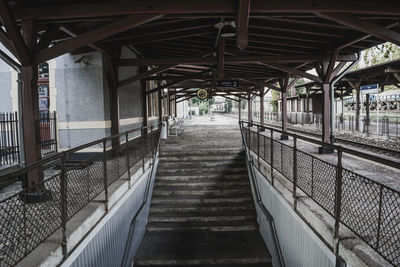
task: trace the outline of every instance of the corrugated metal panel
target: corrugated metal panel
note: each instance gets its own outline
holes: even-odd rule
[[[284,257],[285,265],[289,267],[314,267],[334,267],[336,261],[335,256],[325,245],[312,231],[292,209],[292,208],[269,183],[265,177],[256,170],[255,171],[263,204],[273,216],[281,249]],[[267,243],[271,240],[269,233],[268,224],[260,211],[257,211],[259,217],[260,231]],[[271,247],[271,244],[266,245]]]
[[[127,194],[124,195],[121,199],[110,211],[105,217],[92,231],[88,236],[78,247],[70,257],[66,260],[62,266],[69,266],[78,267],[83,266],[87,267],[94,266],[98,267],[105,266],[120,266],[124,251],[131,222],[133,218],[143,202],[143,198],[146,186],[146,182],[149,172],[147,171],[134,185]],[[144,234],[147,218],[141,218],[140,222],[135,230],[135,237],[133,241],[136,245],[136,250],[139,245]],[[147,216],[148,212],[143,212],[143,217]]]

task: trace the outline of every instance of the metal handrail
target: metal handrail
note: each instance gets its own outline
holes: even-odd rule
[[[150,128],[156,125],[162,125],[158,122],[153,124],[146,126],[137,127],[119,134],[100,139],[82,145],[65,151],[56,153],[36,162],[19,169],[14,172],[4,175],[0,176],[0,179],[6,176],[9,178],[19,176],[29,171],[64,157],[67,155],[86,148],[112,140],[116,138],[119,138],[126,135],[136,131]]]
[[[133,218],[130,227],[125,247],[125,249],[123,257],[121,261],[121,266],[131,266],[130,262],[129,261],[129,254],[131,249],[132,243],[132,241],[134,237],[134,232],[138,221],[140,217],[145,209],[147,204],[149,201],[149,197],[151,192],[150,188],[153,181],[152,177],[153,177],[154,168],[155,164],[155,161],[158,155],[160,145],[161,137],[161,130],[158,138],[158,142],[155,150],[154,153],[152,161],[152,166],[151,170],[147,179],[146,187],[144,195],[142,204]]]
[[[249,167],[250,173],[250,181],[252,184],[255,192],[256,202],[258,206],[266,218],[269,223],[272,236],[274,240],[273,241],[275,247],[278,255],[278,260],[279,266],[285,267],[284,260],[280,246],[279,240],[273,218],[272,216],[263,204],[259,190],[258,184],[256,180],[253,166],[254,164],[253,160],[250,158],[247,144],[246,139],[243,132],[243,121],[239,122],[242,140],[245,152],[245,157]]]
[[[369,160],[385,165],[395,168],[400,169],[400,161],[397,161],[385,158],[359,151],[333,144],[324,142],[313,138],[282,131],[282,130],[272,127],[242,120],[241,123],[246,123],[250,126],[256,126],[271,131],[279,133],[283,133],[286,135],[291,136],[304,141],[331,148],[335,150],[365,159]]]

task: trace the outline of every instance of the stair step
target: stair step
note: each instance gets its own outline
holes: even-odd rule
[[[230,266],[237,264],[244,266],[252,264],[267,264],[271,263],[271,257],[266,248],[265,244],[257,231],[232,231],[234,232],[222,231],[213,232],[211,231],[193,230],[191,231],[183,231],[147,232],[139,250],[135,258],[135,266],[144,266],[155,265],[159,266],[168,265],[176,266],[183,265],[203,265],[224,264]]]
[[[230,167],[234,166],[237,167],[239,166],[244,167],[245,165],[245,161],[243,160],[234,160],[230,161],[224,160],[218,160],[196,161],[187,161],[183,159],[179,162],[175,161],[160,161],[158,167],[162,169],[167,168],[189,168],[210,167],[218,167],[223,166]]]
[[[229,226],[199,226],[201,225],[195,226],[182,227],[170,226],[172,227],[163,226],[155,227],[151,224],[147,226],[146,230],[150,232],[164,232],[169,231],[174,232],[178,231],[197,230],[211,231],[215,232],[230,231],[252,231],[257,230],[257,226],[253,224],[249,225]]]
[[[247,181],[249,180],[247,176],[247,174],[237,174],[231,173],[233,174],[204,174],[192,175],[188,174],[176,175],[157,175],[156,178],[156,182],[159,181],[167,182],[168,181],[183,181],[188,183],[192,182],[209,181],[231,181],[229,180],[236,181],[240,181],[244,180]]]
[[[191,204],[189,205],[198,204],[210,204],[221,203],[219,204],[226,203],[241,203],[251,201],[253,200],[250,194],[240,195],[225,197],[226,198],[221,197],[217,197],[209,196],[203,197],[191,195],[178,195],[173,198],[166,196],[157,196],[153,195],[152,200],[152,204],[173,204],[171,205],[180,204]]]
[[[209,206],[201,207],[192,205],[192,206],[159,206],[152,206],[150,212],[150,214],[154,212],[155,213],[160,212],[169,213],[180,212],[178,213],[197,212],[214,212],[235,211],[247,211],[254,210],[254,206],[248,204],[246,205],[224,206]]]
[[[159,188],[155,190],[154,189],[153,196],[171,196],[182,195],[203,196],[229,196],[233,194],[244,194],[248,195],[251,193],[248,188],[232,189],[223,189],[217,190],[219,189],[199,190],[167,190],[159,189]]]
[[[247,170],[245,166],[241,167],[235,167],[229,166],[223,165],[225,166],[200,167],[202,166],[196,167],[186,167],[177,169],[167,168],[158,168],[157,173],[159,175],[174,174],[181,173],[185,174],[192,173],[203,173],[201,174],[208,173],[230,173],[243,174],[247,173]]]
[[[184,260],[140,260],[135,263],[135,266],[198,266],[202,264],[208,266],[216,266],[214,265],[220,266],[222,263],[226,266],[234,266],[238,265],[249,266],[254,266],[249,264],[271,263],[271,257],[257,258],[220,258],[216,259],[212,258],[192,259]]]
[[[243,155],[234,153],[236,154],[225,154],[217,155],[219,154],[212,155],[208,154],[190,155],[191,154],[183,155],[160,155],[160,161],[179,161],[183,160],[192,161],[216,160],[244,160],[244,159]]]
[[[170,187],[188,187],[186,188],[193,187],[198,187],[202,188],[207,187],[224,187],[243,186],[247,186],[250,184],[249,181],[244,180],[246,181],[211,181],[199,182],[193,181],[189,182],[183,181],[178,182],[174,181],[163,182],[161,181],[156,181],[155,186],[159,188]]]
[[[180,213],[171,213],[167,215],[159,213],[158,214],[152,213],[148,218],[148,222],[190,222],[194,223],[201,222],[213,222],[236,221],[244,221],[251,220],[256,218],[256,213],[242,213],[238,215],[230,214],[232,215],[204,214],[199,213],[193,214],[188,214],[188,215]]]
[[[147,231],[156,231],[160,232],[167,231],[185,231],[194,230],[217,231],[248,231],[257,229],[258,227],[257,223],[253,220],[244,220],[240,221],[219,221],[213,222],[215,221],[209,222],[149,222],[147,225]]]
[[[193,149],[195,148],[191,149],[183,150],[185,149],[176,150],[178,149],[166,150],[162,145],[161,148],[161,156],[180,156],[185,155],[189,156],[202,155],[243,155],[242,149]]]

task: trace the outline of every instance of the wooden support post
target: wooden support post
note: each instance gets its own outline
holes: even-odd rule
[[[322,83],[323,99],[323,103],[322,118],[323,122],[322,129],[322,141],[326,143],[330,143],[330,115],[331,117],[330,110],[330,84],[328,83],[324,83],[323,85]],[[319,152],[322,153],[320,154],[329,152],[324,150],[325,147],[320,147],[320,148]]]
[[[176,96],[177,89],[175,89],[175,92],[174,105],[175,118],[179,117],[178,116],[177,109],[177,94]]]
[[[248,96],[248,121],[251,125],[252,121],[252,112],[251,108],[252,110],[251,99],[251,94],[249,91]]]
[[[32,164],[42,159],[41,152],[41,147],[39,111],[39,103],[37,82],[38,80],[38,69],[37,65],[28,65],[22,67],[23,88],[22,97],[23,130],[23,136],[25,149],[25,157],[26,165]],[[28,172],[26,179],[23,184],[23,188],[29,188],[29,191],[43,191],[44,187],[43,180],[44,180],[43,169],[39,167]],[[36,34],[35,23],[32,21],[22,21],[23,38],[31,54],[36,49]]]
[[[261,126],[265,125],[264,124],[264,86],[261,86],[260,89],[260,122]],[[266,128],[262,127],[260,129],[260,131],[265,131],[265,129]]]
[[[356,92],[356,121],[355,128],[356,126],[356,131],[359,131],[360,129],[359,125],[360,111],[360,88],[358,87],[359,88],[355,88]]]
[[[281,118],[282,125],[282,129],[281,140],[288,140],[287,129],[287,95],[289,79],[289,75],[286,75],[284,78],[279,81],[282,92],[281,91],[281,95],[282,109],[281,107],[282,113],[282,120]]]
[[[143,127],[147,126],[147,100],[146,89],[147,91],[146,81],[142,80],[141,82],[142,92],[142,111],[143,121],[142,125]],[[146,136],[147,134],[147,128],[146,128],[142,130],[142,136]]]
[[[170,89],[168,87],[167,91],[168,95],[168,103],[167,101],[168,105],[168,118],[170,118],[172,114],[171,99]]]
[[[239,96],[238,107],[238,111],[239,115],[238,113],[239,121],[240,123],[241,120],[241,102],[242,104],[241,99]]]
[[[162,112],[162,93],[160,89],[158,92],[158,108],[159,122],[162,122],[163,121]]]

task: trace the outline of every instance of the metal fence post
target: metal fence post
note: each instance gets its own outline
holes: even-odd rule
[[[55,152],[58,152],[58,148],[57,133],[57,122],[56,111],[54,111],[53,114],[54,118],[53,119],[53,123],[54,129],[53,127],[54,133],[54,140]]]
[[[154,155],[153,140],[153,125],[151,125],[150,130],[151,142],[151,146],[152,160],[154,159]]]
[[[338,159],[336,171],[336,178],[335,199],[335,210],[334,208],[335,216],[335,226],[334,237],[336,240],[339,236],[339,229],[340,221],[341,207],[342,187],[343,170],[342,163],[342,152],[341,150],[337,150],[337,155]]]
[[[65,163],[65,154],[63,154],[61,158],[61,162],[60,183],[60,197],[61,219],[62,237],[62,241],[61,241],[63,257],[66,258],[68,253],[67,250],[67,236],[66,232],[67,214],[67,177]]]
[[[127,132],[125,136],[126,142],[126,155],[127,165],[128,181],[128,187],[130,190],[131,186],[131,180],[130,165],[129,148],[129,141],[128,134]]]
[[[271,163],[270,167],[271,165],[271,184],[274,185],[274,178],[273,171],[274,167],[272,166],[274,166],[273,153],[273,129],[269,130],[271,131],[271,146],[270,151],[271,149],[270,153]]]
[[[103,180],[105,196],[105,208],[107,213],[109,211],[108,202],[108,189],[107,172],[107,158],[106,151],[107,153],[106,146],[107,142],[105,139],[103,142]]]
[[[297,197],[296,193],[297,181],[297,137],[295,134],[293,137],[293,191],[294,205],[294,209],[297,209]]]

